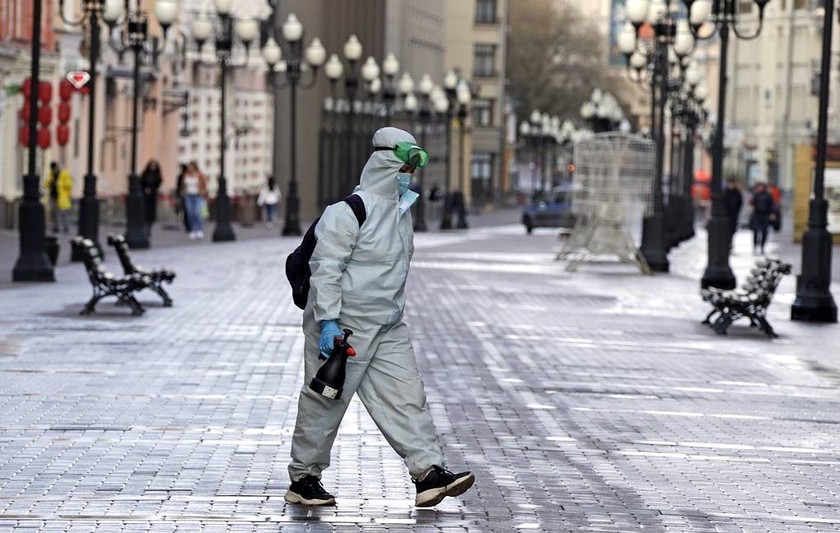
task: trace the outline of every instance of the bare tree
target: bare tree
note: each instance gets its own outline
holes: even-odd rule
[[[510,0],[510,31],[507,61],[510,95],[520,103],[519,116],[526,116],[534,109],[564,118],[577,118],[581,104],[591,95],[592,90],[602,82],[607,68],[603,60],[604,36],[600,34],[596,26],[582,16],[578,10],[570,7],[559,9],[553,0]]]

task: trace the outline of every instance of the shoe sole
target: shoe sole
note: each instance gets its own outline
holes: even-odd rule
[[[458,479],[449,485],[440,488],[427,490],[417,495],[415,499],[415,506],[420,507],[431,507],[437,505],[446,497],[454,497],[462,494],[472,487],[475,481],[475,475],[471,472],[470,474]]]
[[[329,506],[337,504],[334,497],[325,500],[317,499],[307,499],[292,491],[287,491],[284,497],[285,501],[289,503],[311,506]]]

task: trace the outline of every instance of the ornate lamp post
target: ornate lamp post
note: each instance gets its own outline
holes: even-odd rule
[[[14,266],[12,278],[14,282],[26,281],[55,282],[54,269],[46,253],[45,242],[46,231],[44,213],[44,207],[40,201],[40,178],[36,171],[37,121],[40,86],[40,52],[42,8],[42,0],[34,0],[31,58],[29,107],[28,174],[23,178],[24,188],[24,196],[19,208],[20,254]]]
[[[708,227],[708,264],[701,280],[701,288],[714,287],[729,289],[736,287],[736,280],[729,264],[729,248],[730,236],[728,216],[725,210],[722,186],[725,122],[728,50],[730,31],[734,31],[736,37],[745,40],[755,39],[762,31],[765,7],[771,0],[753,0],[759,10],[759,25],[755,32],[749,36],[740,32],[738,25],[740,2],[736,0],[682,0],[690,14],[691,31],[694,36],[701,39],[707,39],[717,34],[720,42],[719,85],[717,121],[712,150],[713,159],[711,187],[712,195],[712,212]],[[708,36],[699,36],[699,31],[708,20],[714,27]]]
[[[82,4],[83,14],[79,20],[70,20],[64,17],[64,0],[59,0],[59,12],[64,23],[70,26],[79,26],[89,29],[88,39],[90,80],[87,85],[89,89],[88,114],[87,172],[84,178],[83,196],[79,203],[78,234],[94,243],[101,253],[103,250],[98,240],[99,218],[99,208],[96,196],[96,177],[94,173],[95,152],[96,92],[97,71],[96,66],[99,60],[101,37],[101,20],[107,9],[114,9],[115,4],[111,3],[106,4],[105,0],[83,0]],[[83,251],[74,246],[71,255],[71,261],[83,261]]]
[[[432,103],[431,99],[434,88],[434,84],[431,78],[428,74],[424,74],[421,78],[418,84],[418,90],[420,95],[419,108],[420,138],[420,145],[426,149],[427,137],[427,132],[429,125],[432,111],[431,107]],[[414,230],[420,232],[425,232],[427,229],[425,218],[425,169],[419,169],[419,184],[420,194],[417,205],[417,217],[414,224]]]
[[[150,47],[148,41],[148,20],[146,12],[141,9],[138,3],[138,8],[130,11],[123,21],[119,47],[108,41],[119,55],[131,49],[134,56],[130,173],[128,177],[128,192],[126,206],[126,229],[125,240],[129,247],[135,249],[143,249],[151,247],[145,228],[144,207],[140,177],[137,173],[137,164],[139,100],[141,91],[140,74],[140,66],[144,55],[151,55],[156,62],[157,55],[164,46],[158,46],[157,38],[153,40]],[[155,7],[155,15],[163,31],[163,42],[165,42],[167,31],[177,15],[177,3],[173,0],[157,0]],[[123,5],[121,0],[107,0],[107,6],[104,17],[111,32],[123,16]]]
[[[299,216],[300,203],[297,178],[297,88],[307,89],[312,88],[317,80],[318,69],[323,65],[326,59],[326,51],[318,38],[313,39],[304,52],[303,47],[304,27],[294,14],[290,14],[282,26],[282,33],[287,46],[288,56],[285,62],[284,77],[283,81],[278,81],[280,74],[275,72],[275,68],[280,62],[282,55],[281,49],[274,39],[270,38],[263,47],[262,54],[272,73],[272,82],[276,89],[290,88],[290,113],[289,117],[290,129],[290,175],[287,193],[285,222],[281,234],[285,236],[302,234]],[[308,83],[301,82],[304,65],[302,58],[311,69],[311,77]]]
[[[624,118],[624,114],[619,104],[613,95],[598,88],[595,88],[589,100],[585,102],[581,107],[580,114],[584,120],[589,122],[592,130],[596,133],[616,130]]]
[[[831,52],[834,0],[825,0],[824,7],[823,41],[819,101],[819,118],[813,191],[813,196],[809,204],[808,230],[804,231],[802,249],[802,274],[797,277],[797,285],[796,298],[791,309],[791,320],[830,323],[837,323],[837,306],[830,292],[832,251],[832,235],[827,229],[827,213],[828,203],[825,199],[824,178],[825,172],[830,74],[831,70]]]
[[[461,197],[460,205],[458,213],[457,229],[468,229],[468,225],[466,203],[466,192],[467,187],[465,169],[465,157],[466,153],[465,146],[466,122],[468,111],[472,98],[472,92],[468,81],[461,79],[456,88],[456,98],[459,105],[458,111],[459,137],[459,180],[461,189],[460,193]]]
[[[665,111],[669,93],[669,47],[673,47],[679,58],[687,55],[694,48],[694,40],[686,24],[676,24],[676,6],[671,6],[670,0],[628,0],[627,12],[630,25],[626,25],[619,34],[619,47],[628,59],[629,65],[640,73],[647,65],[651,87],[651,130],[656,146],[655,170],[653,188],[653,213],[644,219],[640,251],[653,271],[669,272],[667,252],[663,187],[664,183]],[[639,29],[645,21],[652,25],[655,33],[653,46],[651,50],[638,49]]]
[[[344,67],[337,54],[332,54],[325,64],[324,69],[330,88],[330,94],[324,101],[324,112],[328,116],[322,125],[322,143],[326,145],[326,149],[318,150],[321,154],[319,168],[319,183],[318,192],[320,205],[325,205],[334,201],[339,197],[336,191],[338,183],[335,177],[341,175],[344,171],[338,160],[340,156],[336,147],[342,138],[337,118],[342,110],[343,101],[337,99],[337,93],[336,89],[338,81],[343,75]]]
[[[447,102],[446,111],[445,143],[446,149],[444,191],[444,207],[440,229],[443,230],[453,229],[452,218],[451,173],[451,148],[452,126],[453,119],[457,102],[456,95],[456,88],[458,84],[459,78],[454,70],[448,70],[444,76],[443,81],[444,95]]]
[[[340,188],[341,194],[349,194],[356,180],[357,166],[353,156],[356,143],[356,136],[354,128],[354,118],[356,102],[356,94],[358,87],[358,78],[356,72],[356,65],[363,52],[363,48],[356,35],[351,35],[343,46],[343,53],[348,63],[348,67],[345,72],[344,86],[345,92],[345,97],[348,102],[346,125],[347,129],[344,137],[346,158],[344,162],[342,186]]]
[[[383,61],[382,66],[382,71],[384,75],[384,82],[382,85],[382,96],[385,106],[386,126],[390,126],[393,114],[396,97],[395,84],[395,78],[399,71],[400,64],[396,57],[393,53],[389,53]]]
[[[219,82],[221,94],[220,103],[220,145],[221,149],[220,164],[216,202],[216,224],[212,238],[214,242],[234,241],[235,237],[231,224],[231,210],[230,199],[227,192],[226,167],[227,136],[226,131],[226,105],[228,72],[230,68],[247,64],[250,46],[259,33],[259,26],[254,19],[235,19],[231,14],[232,0],[215,0],[217,16],[214,21],[202,14],[192,22],[192,37],[195,41],[200,54],[204,45],[210,37],[214,37],[215,51],[215,61],[219,64],[221,73]],[[239,64],[234,63],[232,58],[237,37],[244,49],[244,60]]]

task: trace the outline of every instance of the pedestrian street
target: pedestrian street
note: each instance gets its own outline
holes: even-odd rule
[[[81,264],[60,262],[54,284],[16,284],[0,290],[0,531],[281,531],[285,532],[748,531],[836,531],[840,526],[840,357],[837,327],[789,321],[795,276],[786,276],[767,315],[781,338],[772,341],[740,320],[722,337],[700,323],[709,310],[697,294],[706,245],[704,233],[671,251],[671,274],[643,276],[632,266],[613,262],[584,263],[572,274],[553,258],[560,245],[555,231],[537,231],[527,238],[520,224],[449,233],[418,234],[408,287],[407,319],[439,438],[452,471],[471,469],[478,479],[470,492],[429,509],[414,508],[414,489],[405,468],[357,400],[353,402],[341,427],[323,483],[337,497],[337,506],[317,509],[284,503],[290,442],[303,373],[301,311],[293,306],[282,263],[300,238],[260,239],[221,244],[197,243],[131,252],[139,264],[172,268],[178,275],[170,290],[175,307],[163,309],[153,292],[139,294],[147,312],[138,318],[106,298],[91,317],[78,315],[91,290]],[[741,281],[755,260],[746,233],[737,237],[731,266]],[[120,271],[113,253],[105,265]]]

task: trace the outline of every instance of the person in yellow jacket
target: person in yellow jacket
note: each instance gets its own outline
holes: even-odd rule
[[[68,233],[69,229],[72,207],[72,196],[73,178],[69,171],[56,162],[52,162],[50,168],[45,185],[47,190],[50,209],[52,214],[53,228],[53,232],[59,233],[59,226],[64,233]]]

